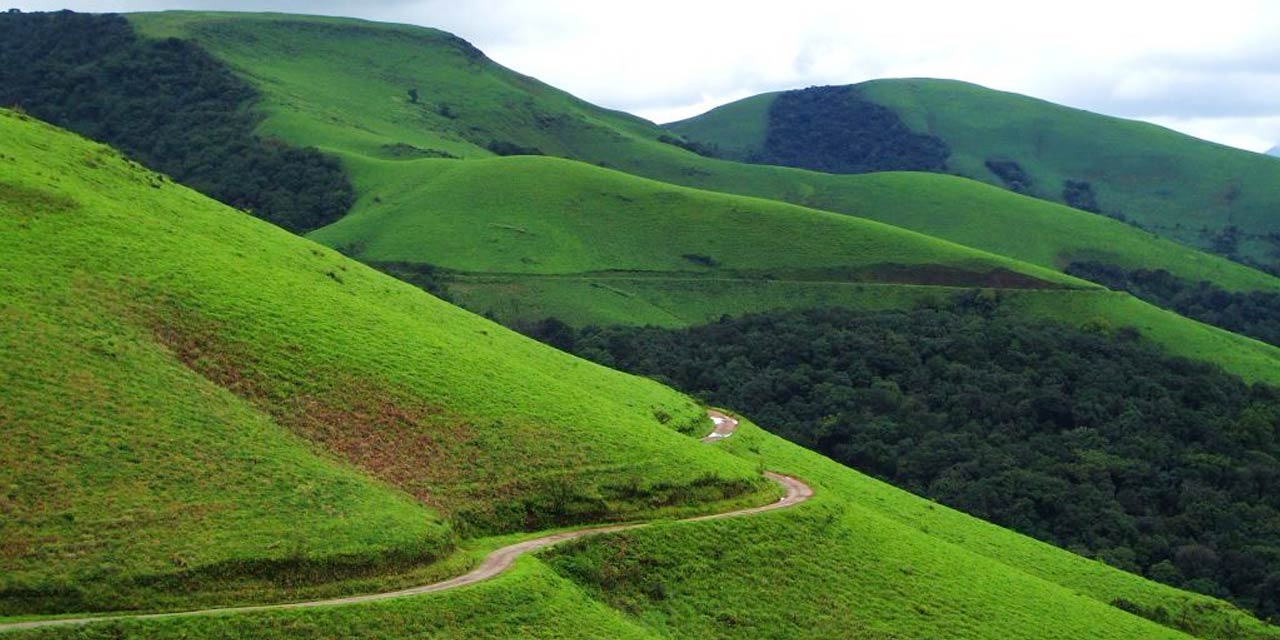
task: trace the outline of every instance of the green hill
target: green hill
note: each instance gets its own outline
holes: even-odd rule
[[[1,459],[3,598],[7,612],[190,607],[212,602],[260,602],[325,592],[317,583],[345,579],[330,590],[369,591],[457,571],[494,540],[474,536],[619,517],[640,517],[763,500],[755,474],[762,467],[800,475],[820,492],[805,506],[732,521],[667,524],[520,560],[515,571],[471,588],[363,605],[131,621],[13,633],[13,637],[329,637],[343,635],[478,637],[655,636],[665,635],[742,637],[851,629],[874,635],[1028,638],[1276,637],[1276,633],[1222,602],[1169,589],[967,517],[874,481],[749,426],[720,446],[704,445],[676,430],[700,432],[701,408],[666,388],[555,352],[300,238],[208,200],[124,159],[117,153],[12,112],[0,112],[0,161],[9,167],[0,181],[0,311],[4,316],[0,410],[6,443]],[[790,604],[781,616],[763,601],[780,596]],[[605,577],[627,589],[600,595]]]
[[[1132,220],[1161,235],[1187,244],[1265,262],[1274,262],[1277,198],[1272,187],[1280,178],[1280,163],[1261,155],[1196,139],[1158,126],[1101,115],[957,81],[922,79],[876,80],[848,87],[830,87],[759,95],[668,126],[691,141],[717,146],[730,158],[810,166],[822,158],[792,158],[791,144],[813,144],[815,138],[844,135],[852,145],[812,151],[837,167],[837,157],[851,152],[848,146],[884,142],[882,124],[866,115],[884,107],[914,135],[932,137],[948,149],[944,170],[1049,200],[1073,204]],[[911,138],[900,136],[875,152],[889,163]]]
[[[1056,272],[874,222],[765,200],[678,187],[572,161],[528,156],[459,162],[447,160],[387,161],[363,181],[367,188],[359,205],[344,219],[311,234],[311,238],[372,263],[404,262],[435,265],[455,272],[542,275],[583,275],[604,272],[714,278],[741,278],[1027,287],[1093,287]]]
[[[357,577],[369,579],[449,556],[461,542],[481,536],[690,508],[707,509],[722,499],[756,500],[771,490],[751,465],[690,444],[683,431],[699,435],[706,417],[694,402],[657,384],[610,371],[541,346],[308,241],[230,210],[121,158],[117,153],[4,111],[0,187],[0,311],[5,318],[0,336],[0,412],[7,444],[0,455],[3,519],[0,613],[135,608],[157,593],[168,599],[187,588],[205,600],[282,597],[310,583]]]
[[[677,187],[561,159],[520,157],[467,161],[431,159],[391,162],[370,177],[366,194],[346,218],[310,236],[369,263],[410,277],[426,265],[444,271],[437,276],[460,304],[509,322],[528,323],[554,316],[572,325],[643,324],[678,327],[756,311],[827,306],[880,309],[943,303],[968,287],[998,288],[1015,312],[1082,324],[1101,322],[1111,327],[1134,326],[1175,354],[1211,360],[1250,380],[1280,380],[1280,350],[1164,312],[1124,295],[1098,290],[1046,270],[869,221],[769,201]],[[910,189],[893,181],[903,174],[870,175],[888,187],[874,204]],[[1162,247],[1191,259],[1205,256],[1161,240]],[[977,207],[961,194],[936,206]],[[993,198],[1015,197],[985,186],[982,193]],[[406,175],[418,181],[405,191]]]
[[[1208,279],[1230,290],[1276,290],[1280,281],[1260,272],[1160,240],[1145,232],[1101,217],[1023,197],[1013,197],[960,178],[910,175],[891,178],[887,187],[879,176],[844,176],[705,158],[680,147],[668,131],[629,115],[597,107],[495,64],[460,38],[436,30],[345,19],[266,14],[167,12],[130,15],[129,19],[144,36],[190,38],[252,83],[263,94],[256,106],[264,116],[258,132],[339,155],[350,172],[360,197],[378,188],[382,201],[361,200],[356,210],[392,208],[388,192],[411,193],[425,177],[409,167],[431,166],[418,159],[447,156],[477,158],[517,152],[553,155],[597,164],[674,184],[764,198],[873,219],[1057,270],[1082,257],[1130,268],[1163,268],[1186,279]],[[1016,242],[1019,237],[1035,237],[1037,242]],[[947,205],[958,197],[963,206]]]

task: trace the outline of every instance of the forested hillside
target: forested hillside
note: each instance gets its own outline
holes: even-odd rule
[[[1280,615],[1280,497],[1268,488],[1280,481],[1280,388],[1247,384],[1213,367],[1165,356],[1131,330],[1081,330],[1050,321],[1029,321],[1003,313],[990,298],[970,295],[952,307],[875,313],[823,310],[750,316],[678,331],[653,328],[589,328],[575,332],[551,320],[525,329],[533,335],[606,365],[654,377],[721,406],[737,406],[788,439],[900,486],[1002,525],[1172,585],[1229,598],[1266,616]]]

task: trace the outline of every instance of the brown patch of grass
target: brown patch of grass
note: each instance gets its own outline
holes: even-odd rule
[[[1065,286],[999,267],[988,271],[975,271],[944,265],[917,265],[883,264],[866,269],[868,274],[872,279],[882,282],[896,284],[914,284],[961,287],[975,287],[1021,289],[1059,289]]]
[[[461,496],[436,491],[432,488],[459,483],[486,463],[474,453],[475,432],[469,423],[388,384],[305,366],[295,368],[309,373],[307,380],[291,380],[269,375],[260,358],[249,346],[228,338],[220,325],[193,312],[161,304],[153,309],[166,309],[163,314],[145,316],[153,335],[187,368],[247,401],[302,438],[319,445],[325,451],[410,494],[422,502],[443,511],[453,511],[464,501]],[[298,358],[300,350],[294,345],[283,345],[276,358]]]

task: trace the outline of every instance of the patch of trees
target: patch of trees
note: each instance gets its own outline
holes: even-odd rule
[[[1005,159],[998,159],[990,158],[985,161],[985,166],[1004,183],[1005,187],[1015,192],[1025,194],[1029,193],[1034,183],[1032,178],[1016,161]]]
[[[1086,181],[1078,181],[1069,179],[1064,181],[1062,194],[1063,200],[1068,206],[1094,213],[1101,213],[1101,208],[1098,203],[1092,184]]]
[[[1280,389],[1248,384],[1211,366],[1166,356],[1130,330],[1090,330],[1005,316],[997,301],[975,295],[951,308],[868,313],[820,310],[751,316],[683,330],[648,328],[589,328],[575,332],[554,320],[526,329],[551,331],[556,345],[606,365],[657,378],[715,404],[736,408],[781,436],[906,489],[1008,527],[1165,583],[1227,598],[1264,616],[1280,616],[1280,471]]]
[[[897,170],[943,172],[950,150],[940,138],[912,132],[893,110],[862,98],[855,86],[824,86],[786,92],[778,95],[769,109],[767,132],[762,150],[748,159],[753,163],[781,165],[844,174]]]
[[[680,137],[664,134],[658,137],[659,142],[675,146],[705,157],[716,158],[720,156],[719,152],[716,146],[711,144],[705,144]]]
[[[1126,291],[1142,299],[1190,318],[1275,345],[1280,347],[1280,294],[1260,291],[1244,292],[1227,291],[1206,281],[1194,282],[1179,278],[1162,269],[1152,270],[1141,269],[1129,270],[1115,265],[1093,262],[1074,262],[1064,270],[1069,274],[1096,282],[1112,289]]]
[[[497,155],[502,156],[531,155],[545,155],[541,150],[535,147],[526,147],[510,141],[492,140],[485,146],[488,150]]]
[[[708,255],[687,253],[681,255],[684,259],[697,265],[709,268],[719,266],[719,262]]]
[[[248,211],[292,231],[302,232],[328,224],[344,215],[354,201],[354,191],[340,163],[312,148],[297,148],[253,134],[259,120],[251,108],[259,96],[253,88],[197,46],[179,39],[140,39],[121,15],[93,15],[63,11],[51,13],[0,13],[0,105],[19,107],[32,115],[120,149],[138,161],[220,201]]]

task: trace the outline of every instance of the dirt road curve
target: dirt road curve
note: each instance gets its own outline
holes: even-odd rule
[[[468,573],[444,581],[396,591],[292,603],[220,608],[153,614],[111,615],[96,617],[38,620],[0,625],[0,632],[48,626],[75,625],[114,620],[136,620],[223,614],[333,606],[384,600],[446,590],[479,582],[497,576],[509,568],[518,557],[526,553],[570,540],[605,533],[646,527],[649,523],[636,523],[586,528],[552,534],[506,546],[492,552],[484,558],[480,565]],[[813,496],[813,490],[798,479],[766,471],[763,475],[781,486],[787,491],[779,500],[766,505],[721,513],[688,518],[681,522],[692,522],[745,516],[787,507],[803,502]],[[739,428],[737,420],[719,411],[711,410],[707,412],[715,427],[702,441],[713,442],[729,437]]]
[[[738,420],[719,411],[715,410],[708,410],[707,413],[714,425],[713,431],[702,439],[703,442],[712,442],[726,438],[732,435],[737,429],[739,424]]]

